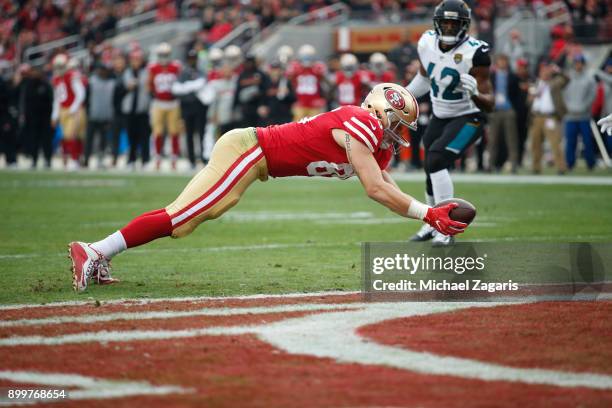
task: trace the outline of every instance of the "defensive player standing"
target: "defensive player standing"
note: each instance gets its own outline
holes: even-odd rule
[[[85,87],[78,70],[68,68],[68,57],[64,54],[58,54],[52,61],[54,76],[52,80],[54,95],[52,117],[52,121],[54,128],[59,122],[63,133],[62,146],[64,166],[72,170],[79,169],[79,158],[83,149],[83,144],[81,138],[81,130],[83,127],[81,121],[85,119],[84,104],[86,93]]]
[[[158,238],[170,236],[177,238],[190,234],[200,223],[217,218],[237,203],[246,189],[256,180],[266,181],[268,177],[305,176],[333,176],[345,179],[356,174],[368,196],[401,216],[423,220],[445,234],[461,233],[467,225],[449,219],[449,212],[456,204],[433,208],[421,203],[402,192],[385,170],[392,156],[394,142],[405,143],[399,131],[403,127],[413,127],[418,116],[418,107],[413,96],[399,85],[384,83],[374,88],[360,106],[346,106],[297,122],[263,128],[234,129],[223,135],[215,145],[210,162],[192,179],[174,202],[163,208],[140,215],[123,228],[100,241],[89,244],[82,242],[72,242],[69,246],[75,291],[85,289],[90,278],[99,283],[108,283],[113,281],[109,273],[109,259],[128,248],[144,244]]]
[[[160,170],[161,162],[161,158],[164,142],[164,136],[166,132],[171,139],[172,149],[172,168],[176,170],[176,164],[180,151],[179,139],[180,125],[181,120],[179,102],[172,92],[172,85],[177,81],[180,70],[180,63],[170,60],[171,48],[169,44],[165,43],[158,44],[156,52],[158,60],[149,66],[149,89],[153,97],[151,109],[151,120],[154,139],[155,143],[156,163],[156,169]]]
[[[453,197],[453,185],[448,169],[456,159],[460,158],[469,146],[482,136],[485,117],[482,111],[491,112],[495,104],[490,79],[490,66],[489,45],[468,35],[472,12],[463,0],[444,0],[434,11],[434,30],[425,31],[418,43],[418,53],[421,64],[420,72],[406,88],[417,98],[429,92],[432,100],[433,116],[423,137],[425,151],[426,195],[427,204],[431,205]],[[437,246],[453,244],[455,238],[438,233],[425,224],[410,240],[417,241],[425,241],[433,238],[433,244]]]

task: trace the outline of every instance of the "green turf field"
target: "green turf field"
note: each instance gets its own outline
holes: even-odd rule
[[[0,222],[0,303],[22,303],[97,298],[185,296],[190,295],[225,295],[333,290],[358,290],[360,286],[360,241],[396,241],[406,239],[419,227],[419,223],[398,217],[366,197],[358,182],[315,179],[282,179],[256,184],[247,192],[242,202],[222,218],[199,227],[194,234],[181,240],[163,239],[121,255],[113,260],[114,276],[123,280],[122,284],[105,287],[91,286],[86,293],[77,294],[72,291],[66,245],[71,240],[95,241],[118,229],[133,217],[145,211],[162,207],[174,199],[188,180],[187,176],[143,176],[133,175],[0,172],[0,206],[3,216]],[[456,183],[456,195],[474,202],[480,212],[476,221],[461,240],[550,241],[612,241],[612,190],[611,186],[483,184]],[[416,182],[401,182],[401,189],[422,199],[424,186]]]

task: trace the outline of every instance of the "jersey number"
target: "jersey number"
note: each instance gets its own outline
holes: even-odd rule
[[[332,163],[325,161],[319,161],[317,162],[311,162],[307,167],[307,171],[310,176],[337,177],[344,179],[353,176],[353,168],[351,164],[347,163]]]
[[[449,75],[451,78],[451,82],[447,85],[442,94],[442,99],[447,100],[459,100],[463,98],[463,93],[454,91],[459,84],[460,80],[460,75],[458,71],[452,68],[448,67],[444,67],[441,72],[439,80],[440,81]],[[432,73],[435,67],[435,63],[430,63],[427,68],[427,73],[430,80],[432,93],[434,97],[438,97],[439,91],[439,87],[435,77]]]
[[[318,80],[316,76],[312,75],[299,75],[297,78],[297,82],[296,93],[302,95],[316,95],[318,92]]]

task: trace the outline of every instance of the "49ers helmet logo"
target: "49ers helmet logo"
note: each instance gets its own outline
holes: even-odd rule
[[[393,89],[387,89],[384,93],[386,100],[390,103],[393,108],[400,110],[404,109],[405,105],[405,101],[404,99],[399,92]]]

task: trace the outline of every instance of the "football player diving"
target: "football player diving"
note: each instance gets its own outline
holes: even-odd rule
[[[461,158],[465,151],[482,136],[485,118],[484,113],[492,111],[495,103],[490,76],[490,66],[489,45],[468,35],[471,17],[471,11],[463,0],[444,0],[435,8],[433,20],[435,29],[426,31],[419,40],[417,49],[421,65],[420,71],[406,88],[417,98],[429,92],[432,101],[433,115],[423,137],[425,151],[426,193],[426,203],[431,206],[444,200],[452,198],[454,194],[453,184],[448,170],[456,159]],[[454,236],[438,231],[426,224],[410,239],[414,241],[426,241],[431,239],[434,246],[451,245],[454,241]]]
[[[110,275],[110,259],[129,248],[135,247],[163,237],[181,238],[189,234],[201,223],[219,217],[237,203],[246,189],[256,180],[266,181],[268,177],[311,176],[337,177],[345,179],[356,174],[368,196],[401,216],[424,221],[443,234],[451,236],[463,232],[467,225],[450,219],[449,212],[458,205],[454,203],[432,208],[403,193],[385,170],[392,156],[394,143],[407,144],[402,136],[401,127],[414,128],[418,114],[418,106],[414,97],[403,87],[392,83],[382,83],[372,89],[360,107],[349,105],[296,122],[262,128],[249,128],[235,129],[224,134],[215,145],[209,162],[187,185],[174,202],[162,208],[145,213],[135,218],[123,228],[95,243],[73,242],[69,244],[69,254],[72,261],[73,285],[75,290],[85,290],[89,280],[101,284],[116,282]]]

